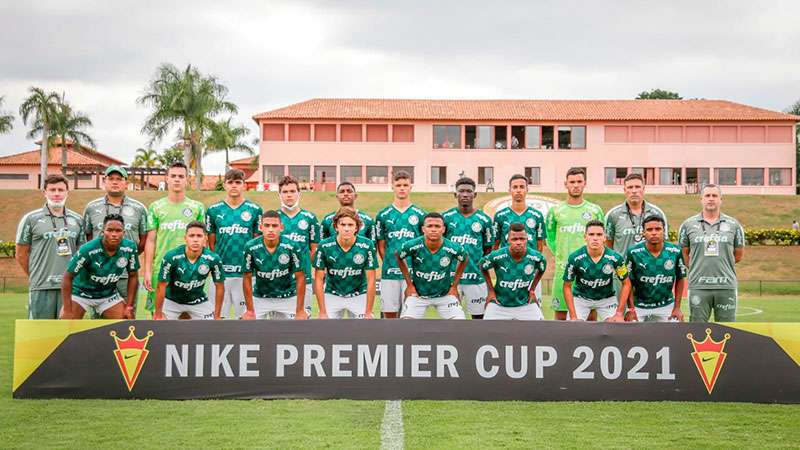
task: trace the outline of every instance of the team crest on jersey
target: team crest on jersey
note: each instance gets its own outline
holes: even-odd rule
[[[416,226],[419,222],[419,218],[415,215],[413,215],[408,218],[408,223],[413,226]]]
[[[701,342],[694,340],[692,333],[688,333],[686,337],[690,340],[694,351],[691,354],[692,359],[698,371],[702,381],[709,395],[711,395],[728,353],[724,352],[725,343],[731,338],[731,334],[725,333],[721,341],[714,341],[711,337],[711,328],[705,330],[706,332],[706,338]]]
[[[353,256],[353,262],[356,264],[362,264],[364,261],[364,255],[360,253],[358,253]]]
[[[111,331],[110,334],[114,339],[117,348],[113,352],[129,392],[132,390],[146,360],[149,353],[147,349],[149,338],[153,336],[153,331],[148,331],[144,339],[139,339],[134,335],[135,327],[130,325],[128,338],[122,339],[118,339],[116,331]]]
[[[250,212],[248,211],[243,211],[240,216],[243,221],[250,221],[252,218],[252,216]]]
[[[669,270],[673,269],[674,267],[674,262],[671,260],[666,260],[664,264],[664,269]]]
[[[290,259],[288,254],[282,253],[278,258],[278,262],[281,264],[286,264],[289,262],[289,258]]]
[[[471,226],[472,231],[476,233],[478,233],[482,231],[482,227],[481,223],[477,222],[473,222]]]
[[[70,226],[77,226],[78,224],[77,220],[76,219],[71,217],[67,217],[66,221],[69,227]]]
[[[591,219],[591,213],[587,211],[584,211],[582,215],[582,218],[587,221]]]
[[[209,266],[205,265],[206,264],[201,264],[198,268],[197,270],[200,275],[204,275],[208,274],[209,270]]]
[[[602,272],[606,274],[611,274],[613,271],[613,269],[611,265],[607,263],[607,264],[604,265],[602,269]]]
[[[302,230],[304,230],[308,229],[309,225],[307,221],[305,219],[301,219],[298,223],[298,228]]]
[[[524,272],[526,275],[530,275],[534,272],[534,268],[533,265],[529,264],[527,264],[524,268]]]
[[[116,264],[117,267],[122,268],[126,266],[127,264],[127,260],[125,257],[121,257],[117,259]]]
[[[182,212],[183,215],[188,218],[192,217],[193,212],[192,212],[191,208],[187,208],[184,208]]]
[[[534,228],[535,226],[535,222],[533,218],[528,218],[525,223],[528,228]]]
[[[443,256],[440,260],[439,262],[441,267],[447,267],[449,264],[450,266],[450,258],[446,256]]]
[[[701,300],[699,296],[696,295],[691,297],[690,303],[694,306],[699,306],[701,302]]]
[[[129,206],[124,206],[122,209],[122,215],[127,217],[131,217],[134,216],[135,212],[133,208]]]
[[[719,228],[721,232],[727,232],[731,229],[729,224],[725,222],[721,223]]]

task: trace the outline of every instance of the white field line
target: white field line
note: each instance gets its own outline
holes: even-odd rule
[[[400,400],[390,400],[385,402],[385,410],[381,430],[381,450],[402,450],[404,447],[404,435],[402,409],[402,404]]]

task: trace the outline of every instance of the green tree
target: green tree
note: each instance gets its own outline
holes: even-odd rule
[[[4,134],[9,132],[13,129],[13,125],[14,117],[10,112],[3,111],[2,108],[5,98],[2,96],[0,96],[0,134]]]
[[[183,71],[171,64],[162,64],[157,68],[155,77],[148,84],[143,95],[137,99],[137,103],[150,108],[151,112],[142,128],[142,132],[151,137],[150,145],[162,139],[174,128],[179,129],[179,135],[184,144],[183,160],[190,167],[194,160],[196,189],[200,190],[202,174],[202,159],[204,142],[217,115],[225,113],[235,113],[239,110],[236,105],[225,99],[229,90],[213,76],[203,76],[195,67],[188,65]]]
[[[680,100],[683,98],[676,92],[668,91],[660,89],[651,89],[653,90],[640,92],[636,98],[637,99],[667,99]]]
[[[244,140],[251,130],[242,125],[232,125],[230,117],[228,119],[214,123],[210,128],[210,132],[205,142],[206,146],[205,155],[221,152],[225,152],[225,170],[229,170],[229,152],[242,152],[251,156],[255,154],[254,149]]]
[[[162,167],[168,168],[176,162],[180,162],[184,161],[184,153],[182,149],[178,146],[174,146],[163,150],[161,154],[157,157]]]
[[[85,130],[93,125],[88,116],[80,112],[73,110],[62,93],[59,100],[54,118],[50,131],[51,146],[60,142],[61,148],[61,166],[62,174],[66,176],[67,172],[68,154],[68,146],[71,141],[74,151],[79,151],[85,147],[93,152],[96,145],[94,140]]]
[[[161,162],[157,151],[153,149],[137,148],[132,166],[140,168],[155,168],[160,166]],[[142,174],[142,189],[144,190],[146,185],[149,185],[149,174],[146,175]]]
[[[55,119],[60,101],[59,95],[54,92],[46,92],[40,88],[32,86],[29,90],[30,95],[22,103],[19,110],[23,123],[27,125],[30,121],[31,129],[28,134],[28,137],[34,139],[38,136],[41,136],[40,154],[40,189],[44,189],[44,182],[47,175],[47,167],[49,158],[50,142],[50,131]]]
[[[800,186],[800,122],[795,124],[796,136],[796,181],[799,188]],[[786,111],[787,113],[795,115],[800,117],[800,98],[790,107]]]

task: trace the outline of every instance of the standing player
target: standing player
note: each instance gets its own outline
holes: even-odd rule
[[[311,284],[312,279],[311,272],[311,262],[319,242],[319,222],[314,214],[300,207],[300,191],[298,180],[291,176],[284,176],[278,184],[281,207],[279,212],[283,225],[282,235],[295,243],[300,252],[300,259],[305,275],[307,286]],[[312,306],[312,296],[311,289],[306,289],[304,296],[304,304],[307,313],[310,317]]]
[[[283,228],[280,216],[277,211],[269,210],[264,213],[261,219],[261,236],[248,241],[244,255],[244,265],[242,282],[247,311],[243,317],[252,316],[257,319],[266,319],[271,316],[280,319],[296,319],[301,320],[309,318],[304,303],[306,287],[306,278],[297,248],[293,242],[280,236]],[[255,286],[252,282],[255,275]]]
[[[681,299],[685,285],[687,269],[684,263],[680,247],[670,242],[665,242],[665,220],[659,215],[650,215],[643,220],[644,234],[645,241],[635,245],[627,250],[626,259],[628,274],[632,288],[633,303],[635,308],[631,320],[648,321],[683,321],[683,315],[681,311]],[[627,300],[620,299],[615,321],[624,321],[624,313]]]
[[[86,206],[84,214],[84,230],[88,241],[102,235],[105,218],[110,214],[118,214],[123,217],[125,230],[124,238],[133,242],[136,246],[138,255],[144,251],[147,234],[147,209],[144,204],[126,195],[128,174],[124,168],[113,164],[104,171],[104,187],[107,195],[89,202]],[[117,285],[117,291],[124,300],[128,299],[128,273],[123,271],[122,276]],[[133,301],[127,302],[128,314],[131,318],[135,318],[136,304],[135,297]]]
[[[382,261],[380,290],[381,294],[381,311],[384,318],[397,318],[401,309],[406,288],[404,278],[394,255],[399,251],[402,243],[421,236],[422,219],[425,215],[425,211],[411,203],[410,194],[412,187],[410,174],[404,171],[399,171],[393,175],[393,188],[394,198],[393,203],[382,210],[376,216],[376,226],[377,250]]]
[[[688,296],[690,303],[690,321],[705,322],[709,321],[713,309],[715,322],[735,322],[737,302],[737,278],[734,265],[742,260],[745,246],[744,230],[740,223],[732,217],[721,213],[722,200],[720,187],[709,183],[701,191],[702,212],[685,220],[679,230],[679,240],[689,272]]]
[[[433,212],[424,216],[422,229],[424,236],[404,242],[396,255],[397,263],[407,285],[405,292],[406,299],[401,318],[410,318],[423,319],[429,306],[435,307],[442,319],[466,319],[458,299],[458,284],[465,269],[468,256],[461,246],[443,237],[445,233],[445,223],[441,214]],[[410,259],[410,265],[406,265],[406,258]]]
[[[510,224],[507,236],[508,246],[496,250],[483,258],[480,265],[489,290],[485,315],[485,320],[543,320],[543,316],[535,289],[546,269],[546,258],[528,243],[528,235],[525,225],[519,222]],[[497,279],[493,288],[489,269],[494,269]]]
[[[61,175],[50,175],[45,178],[43,194],[46,200],[44,207],[28,212],[20,221],[16,236],[16,250],[15,259],[29,278],[28,319],[58,319],[62,307],[61,282],[72,255],[84,241],[82,217],[78,214],[65,208],[68,192],[68,180]]]
[[[362,224],[358,231],[358,235],[363,236],[375,242],[375,222],[369,215],[355,208],[355,203],[357,196],[354,185],[348,181],[343,181],[338,185],[336,196],[341,208],[348,207],[356,209],[358,215],[361,220]],[[337,210],[326,215],[321,222],[321,239],[326,239],[335,236],[336,232],[333,219],[337,212]]]
[[[159,320],[175,320],[185,313],[193,320],[202,320],[219,319],[224,293],[224,274],[221,258],[205,247],[206,238],[205,225],[199,221],[193,221],[186,226],[184,239],[186,243],[167,252],[158,274],[154,319]],[[213,303],[209,301],[204,290],[206,280],[210,275],[216,286],[216,295]]]
[[[62,319],[82,319],[86,311],[90,309],[99,316],[108,319],[132,319],[132,305],[135,301],[138,284],[138,274],[139,264],[137,244],[123,237],[126,232],[122,215],[112,213],[105,217],[101,237],[82,245],[72,257],[62,282],[61,290],[63,305]],[[118,292],[118,285],[123,276],[126,283],[126,298],[133,299],[126,302]]]
[[[144,255],[144,286],[149,292],[145,308],[152,314],[155,310],[155,287],[158,283],[161,265],[167,252],[183,244],[188,224],[194,221],[203,221],[205,208],[202,203],[185,197],[185,190],[187,185],[188,169],[182,162],[176,162],[171,165],[167,171],[167,196],[151,203],[148,209],[147,220],[147,228],[148,232]]]
[[[563,278],[569,256],[584,244],[584,233],[586,225],[589,221],[603,219],[603,211],[598,205],[588,202],[582,197],[586,184],[586,171],[581,168],[572,168],[567,171],[565,184],[568,196],[566,201],[561,202],[549,209],[546,220],[546,234],[547,244],[555,258],[555,270],[553,284],[553,298],[552,307],[555,312],[554,316],[556,320],[567,320],[567,308],[563,292]]]
[[[618,303],[613,287],[612,279],[616,277],[622,281],[621,298],[627,299],[630,292],[631,286],[624,257],[613,250],[605,246],[605,240],[604,223],[600,220],[590,220],[585,227],[585,246],[570,254],[563,277],[563,293],[569,314],[569,320],[586,320],[592,310],[596,310],[600,320],[604,320],[614,317]]]
[[[244,252],[248,242],[257,235],[262,211],[260,206],[244,198],[243,193],[245,188],[243,171],[236,169],[230,169],[225,174],[224,187],[226,194],[225,199],[210,206],[206,213],[206,230],[208,234],[208,247],[222,259],[225,276],[225,292],[221,312],[221,318],[227,318],[232,306],[234,311],[234,317],[241,318],[246,311],[242,280],[242,269],[244,262]],[[209,287],[209,297],[215,298],[215,288],[213,284]]]
[[[465,302],[467,311],[473,319],[482,319],[486,305],[487,287],[481,274],[479,263],[482,257],[490,252],[494,241],[492,226],[492,220],[482,211],[474,209],[474,200],[477,195],[475,182],[470,178],[460,178],[455,185],[455,196],[458,206],[447,211],[443,215],[446,226],[446,238],[462,246],[469,256],[466,268],[458,284],[458,288],[461,299]]]
[[[314,288],[319,306],[319,318],[342,318],[345,311],[349,311],[353,318],[362,319],[371,319],[375,296],[375,272],[377,268],[377,254],[372,240],[357,234],[362,224],[359,216],[353,208],[342,207],[334,217],[335,236],[324,240],[320,243],[314,260],[315,275]]]

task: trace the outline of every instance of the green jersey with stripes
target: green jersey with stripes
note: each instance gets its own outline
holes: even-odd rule
[[[375,242],[376,240],[375,222],[369,215],[361,211],[357,211],[357,213],[362,222],[362,225],[357,234]],[[324,217],[321,223],[321,239],[327,239],[336,236],[336,231],[334,227],[333,219],[336,213],[337,212],[331,212]]]
[[[514,307],[526,305],[529,301],[529,294],[534,278],[540,273],[544,273],[547,264],[544,256],[531,246],[527,246],[526,252],[520,261],[516,261],[511,255],[509,247],[502,247],[486,256],[481,260],[480,265],[481,270],[487,270],[494,269],[496,278],[494,289],[499,305],[506,307]]]
[[[86,299],[99,299],[112,297],[117,294],[116,282],[127,277],[128,273],[135,272],[139,269],[139,263],[137,245],[131,240],[123,239],[114,255],[109,255],[102,245],[102,236],[88,242],[79,248],[78,252],[74,254],[70,261],[67,271],[73,274],[72,294]]]
[[[600,300],[615,296],[612,281],[614,277],[623,280],[629,276],[623,256],[608,247],[604,247],[604,252],[598,262],[594,262],[588,253],[586,245],[571,254],[568,259],[563,278],[565,282],[572,282],[572,290],[573,296],[591,300]]]
[[[205,206],[197,201],[187,198],[180,203],[172,203],[165,197],[152,202],[148,208],[147,221],[147,231],[155,230],[157,234],[155,252],[153,263],[153,277],[155,282],[158,275],[158,269],[168,251],[184,244],[186,227],[192,221],[204,221]]]
[[[138,245],[140,241],[140,236],[146,234],[147,230],[147,208],[140,202],[126,195],[123,198],[121,205],[115,205],[108,202],[107,196],[102,197],[89,202],[86,206],[83,218],[84,218],[85,233],[90,234],[90,239],[98,238],[102,234],[103,222],[106,216],[110,214],[118,214],[123,217],[125,233],[124,238],[129,240]]]
[[[158,275],[158,282],[167,282],[165,298],[177,303],[191,305],[202,303],[208,300],[204,288],[207,279],[210,275],[214,283],[224,281],[224,274],[221,260],[218,255],[205,248],[195,262],[191,262],[186,255],[186,246],[182,245],[167,252]]]
[[[308,283],[311,283],[311,264],[310,245],[319,243],[320,238],[319,223],[317,217],[312,213],[306,210],[302,209],[293,216],[289,216],[281,209],[279,213],[284,228],[281,234],[284,237],[294,242],[300,253],[301,263]]]
[[[499,243],[499,247],[504,247],[508,245],[507,237],[510,225],[514,223],[521,223],[525,226],[530,244],[536,247],[536,243],[545,239],[547,235],[544,224],[544,217],[537,209],[527,206],[525,210],[519,215],[510,207],[505,208],[497,212],[494,217],[494,224],[495,240]]]
[[[607,239],[613,240],[613,249],[619,253],[624,254],[631,247],[643,241],[642,231],[643,229],[643,220],[650,216],[660,216],[664,221],[664,237],[668,236],[668,230],[666,214],[660,208],[653,204],[648,202],[643,202],[641,214],[637,215],[632,213],[627,203],[623,203],[613,208],[606,213],[605,218],[605,228]]]
[[[373,241],[363,236],[357,236],[353,246],[345,252],[334,237],[323,240],[320,244],[315,255],[314,268],[320,270],[325,270],[325,292],[342,297],[352,297],[367,293],[367,271],[377,269],[377,253]]]
[[[454,242],[463,246],[468,255],[468,262],[459,284],[464,285],[477,285],[485,282],[481,274],[479,263],[481,259],[491,248],[494,243],[492,220],[483,211],[477,210],[468,216],[464,216],[457,208],[453,208],[442,214],[446,225],[446,232],[445,237]]]
[[[688,275],[690,290],[701,289],[737,289],[738,285],[735,269],[735,249],[745,246],[744,230],[741,224],[731,216],[721,214],[719,220],[712,224],[703,219],[702,213],[689,218],[681,225],[679,233],[679,245],[683,248],[689,247],[689,259],[690,263]]]
[[[248,241],[244,254],[244,273],[252,273],[255,280],[253,295],[260,298],[289,298],[297,295],[296,273],[303,272],[301,261],[297,247],[292,241],[282,237],[278,245],[273,252],[269,251],[261,236]]]
[[[426,247],[424,236],[404,242],[398,253],[398,257],[403,259],[407,258],[410,262],[409,269],[412,281],[420,298],[436,298],[446,296],[452,285],[456,270],[458,264],[467,258],[467,254],[461,245],[442,237],[442,245],[434,254]]]
[[[673,285],[679,279],[687,278],[687,269],[684,263],[680,247],[670,242],[665,242],[664,247],[657,257],[653,256],[646,246],[644,241],[628,249],[626,256],[629,277],[633,288],[635,307],[652,308],[662,307],[674,303]]]
[[[402,212],[392,204],[383,209],[377,214],[375,222],[376,226],[376,237],[378,241],[385,240],[385,251],[382,263],[382,279],[403,280],[402,274],[399,269],[394,254],[399,251],[403,242],[422,236],[421,228],[423,219],[426,214],[424,210],[412,204]]]
[[[226,277],[241,277],[242,271],[244,252],[247,245],[258,232],[262,209],[259,205],[246,199],[239,207],[233,208],[224,201],[217,202],[209,207],[206,213],[206,233],[215,235],[215,243],[213,251],[221,258]]]

